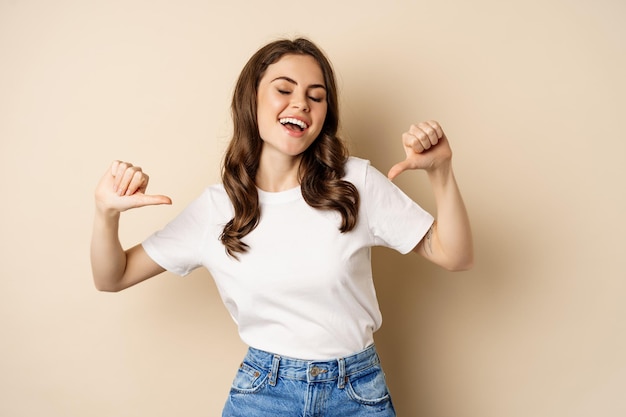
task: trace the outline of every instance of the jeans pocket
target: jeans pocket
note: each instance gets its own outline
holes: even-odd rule
[[[262,369],[256,367],[245,362],[242,362],[232,383],[231,390],[240,393],[255,393],[263,387],[268,377],[268,373]]]
[[[384,374],[380,366],[374,366],[354,376],[348,377],[347,383],[345,388],[349,397],[353,400],[364,405],[378,405],[386,402],[390,400],[390,395],[386,383]]]

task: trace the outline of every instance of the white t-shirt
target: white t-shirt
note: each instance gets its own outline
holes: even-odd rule
[[[242,240],[249,245],[249,250],[236,260],[228,256],[219,238],[224,226],[233,216],[233,208],[222,184],[210,186],[168,225],[145,240],[142,245],[150,257],[165,269],[182,276],[201,266],[206,267],[213,277],[224,304],[238,326],[240,337],[248,346],[290,357],[323,360],[341,357],[360,351],[373,343],[373,333],[380,327],[382,320],[372,279],[371,260],[371,246],[386,246],[405,254],[415,247],[433,223],[433,217],[414,202],[367,161],[352,157],[347,162],[345,179],[357,187],[361,201],[357,226],[347,234],[339,231],[341,217],[337,212],[313,209],[304,201],[299,187],[282,192],[270,193],[259,190],[261,217],[258,226]]]

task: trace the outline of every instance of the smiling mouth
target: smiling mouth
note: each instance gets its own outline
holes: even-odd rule
[[[278,120],[281,124],[291,130],[296,131],[303,131],[308,128],[308,125],[304,122],[300,120],[293,118],[282,118]]]

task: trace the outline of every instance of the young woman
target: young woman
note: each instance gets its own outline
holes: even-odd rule
[[[241,338],[250,348],[235,377],[222,416],[395,416],[372,336],[382,322],[372,280],[370,248],[379,244],[406,253],[412,251],[449,270],[468,269],[474,260],[469,220],[452,171],[450,145],[440,125],[434,120],[413,125],[402,137],[406,159],[393,166],[386,178],[366,161],[350,156],[337,136],[338,120],[337,90],[331,65],[319,48],[306,39],[273,41],[254,54],[239,76],[232,103],[234,134],[224,159],[221,184],[210,186],[174,220],[140,244],[124,251],[117,236],[120,213],[130,208],[171,203],[167,196],[146,194],[148,176],[130,163],[115,161],[98,184],[91,257],[95,285],[101,291],[119,291],[168,270],[183,276],[202,265],[211,272],[223,301],[238,327]],[[437,205],[437,221],[389,181],[407,169],[424,169],[430,178]]]

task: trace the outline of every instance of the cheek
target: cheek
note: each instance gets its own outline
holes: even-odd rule
[[[326,107],[322,108],[321,108],[317,111],[316,118],[321,121],[319,125],[319,130],[321,131],[326,121],[327,111],[326,112]]]
[[[267,91],[259,97],[257,102],[259,107],[265,107],[269,109],[277,109],[286,105],[287,101],[285,97],[275,92]]]
[[[326,102],[322,102],[324,103],[320,103],[320,105],[315,109],[318,113],[320,118],[325,119],[328,110],[328,106]]]
[[[266,98],[259,97],[260,99],[258,102],[256,111],[257,115],[257,124],[260,130],[264,127],[272,125],[276,118],[277,113],[275,104]]]
[[[273,107],[276,99],[267,88],[260,88],[257,94],[257,110],[259,111],[265,108]]]

